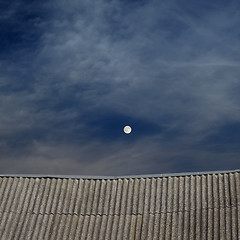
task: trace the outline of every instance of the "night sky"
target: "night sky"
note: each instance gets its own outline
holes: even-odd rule
[[[7,174],[124,175],[227,170],[240,168],[240,2],[229,0],[194,0],[71,0],[30,1],[26,0],[0,0],[0,173]],[[133,128],[131,134],[124,134],[123,129],[127,124]]]

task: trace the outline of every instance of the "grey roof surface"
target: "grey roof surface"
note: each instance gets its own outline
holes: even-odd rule
[[[15,177],[28,177],[28,178],[32,177],[37,178],[35,177],[42,178],[64,178],[90,179],[117,179],[122,178],[126,179],[133,178],[150,178],[175,176],[182,176],[199,175],[216,174],[221,173],[221,174],[225,173],[236,172],[240,172],[240,169],[235,169],[237,170],[231,170],[215,171],[195,172],[172,173],[156,174],[137,175],[133,175],[113,176],[106,176],[86,175],[53,175],[45,174],[47,175],[39,174],[1,174],[0,172],[0,176]]]
[[[0,240],[20,239],[29,240],[54,239],[58,240],[71,239],[108,240],[121,239],[179,239],[240,239],[240,186],[240,170],[234,171],[199,173],[163,175],[103,178],[55,176],[18,176],[14,175],[0,176]]]

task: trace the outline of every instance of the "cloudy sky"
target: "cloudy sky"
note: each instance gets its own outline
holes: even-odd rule
[[[201,1],[179,0],[71,0],[60,0],[40,1],[16,0],[8,1],[0,0],[0,173],[7,174],[126,175],[240,169],[240,2],[236,0]],[[124,125],[132,126],[132,133],[128,135],[123,132]]]

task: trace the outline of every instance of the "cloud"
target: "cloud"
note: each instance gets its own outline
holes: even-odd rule
[[[85,174],[91,173],[98,174],[118,173],[148,172],[155,171],[154,165],[159,166],[159,171],[184,171],[184,167],[190,169],[206,169],[207,161],[199,165],[200,157],[225,159],[216,152],[212,153],[205,145],[212,136],[225,134],[221,126],[239,123],[239,74],[239,18],[237,10],[238,3],[209,3],[204,1],[200,3],[170,1],[166,2],[152,1],[70,1],[51,1],[45,4],[32,4],[26,7],[24,1],[15,1],[0,20],[6,26],[5,52],[0,59],[0,113],[0,146],[5,152],[4,157],[12,163],[18,158],[20,162],[25,162],[26,172],[36,171],[63,172],[75,173],[75,168]],[[123,124],[133,123],[133,136],[127,140],[121,135]],[[13,171],[25,171],[17,162]],[[233,151],[231,158],[234,166],[237,152]],[[10,27],[18,27],[18,36],[12,31]],[[99,159],[90,164],[82,159]],[[4,160],[4,165],[5,172],[11,166]],[[193,159],[192,163],[179,159]],[[39,163],[35,169],[34,162]],[[123,166],[129,166],[129,171]]]
[[[177,143],[168,142],[152,137],[134,143],[114,142],[108,145],[97,141],[79,145],[34,141],[33,144],[24,149],[23,148],[3,154],[1,157],[0,165],[3,173],[32,174],[43,174],[86,175],[123,175],[152,174],[178,172],[219,170],[230,169],[235,169],[239,161],[239,152],[234,151],[222,152],[206,149],[201,149],[182,143]]]

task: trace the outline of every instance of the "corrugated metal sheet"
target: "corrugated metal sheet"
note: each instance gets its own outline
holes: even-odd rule
[[[174,176],[150,177],[136,176],[132,178],[94,179],[78,178],[36,177],[4,176],[0,177],[0,240],[20,239],[26,240],[57,239],[79,239],[83,240],[130,239],[192,239],[196,240],[213,239],[240,239],[240,172],[233,172],[215,173]]]

